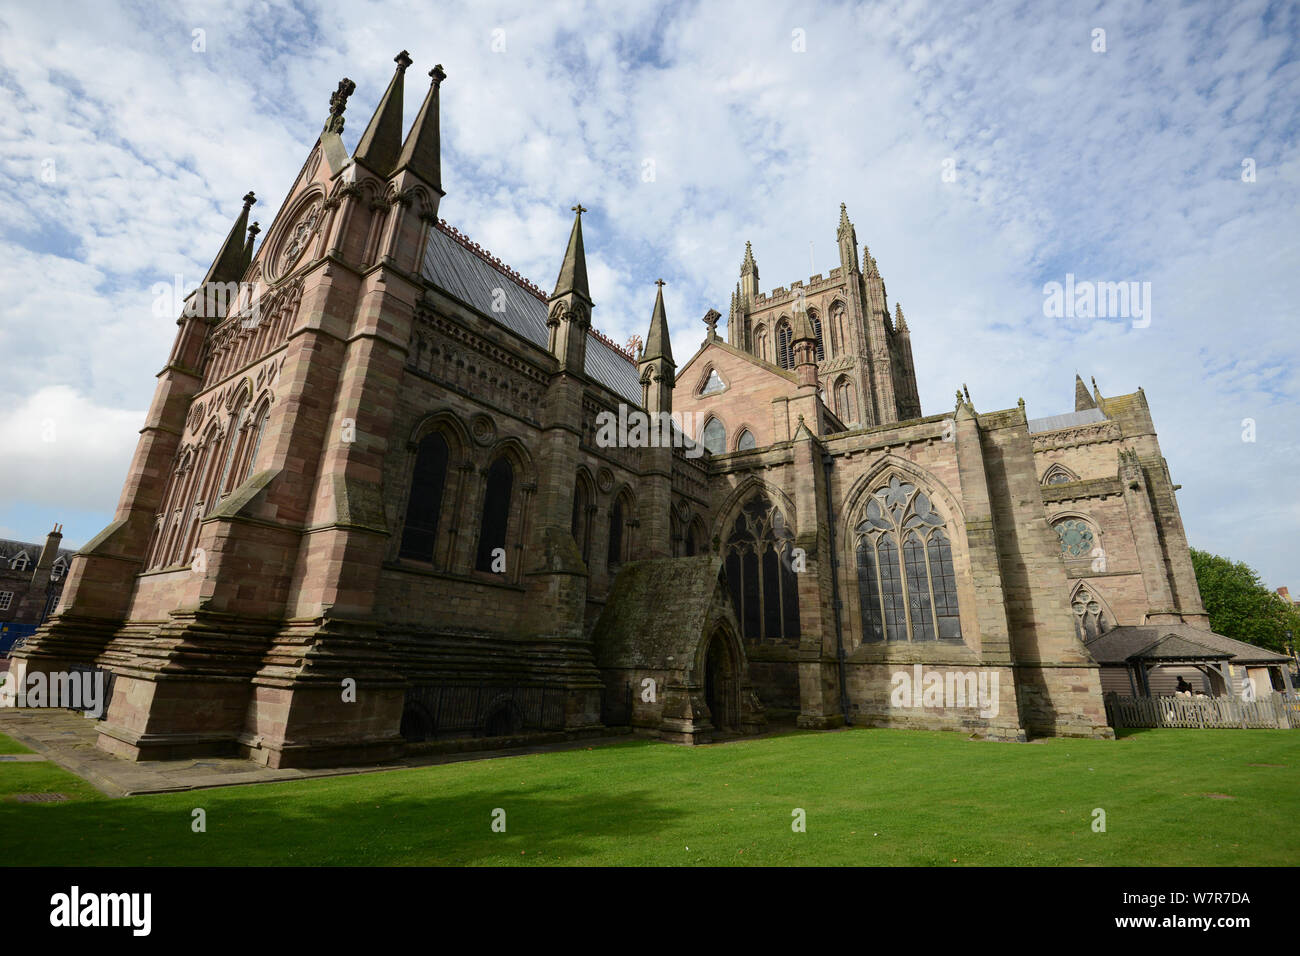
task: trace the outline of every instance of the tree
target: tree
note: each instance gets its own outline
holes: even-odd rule
[[[1246,564],[1192,548],[1191,554],[1200,593],[1214,632],[1281,653],[1287,653],[1288,631],[1292,641],[1300,637],[1300,612],[1264,585],[1258,573]]]

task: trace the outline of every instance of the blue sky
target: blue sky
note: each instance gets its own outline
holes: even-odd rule
[[[725,312],[747,239],[752,241],[765,291],[833,268],[839,203],[843,201],[909,320],[924,411],[943,411],[963,381],[981,411],[1010,407],[1022,396],[1032,417],[1071,410],[1076,370],[1110,395],[1146,389],[1192,544],[1254,564],[1269,583],[1298,589],[1300,352],[1293,324],[1300,296],[1300,57],[1300,7],[1277,3],[694,4],[230,2],[216,4],[39,3],[0,10],[0,167],[11,187],[0,201],[0,449],[0,536],[39,540],[56,520],[65,523],[66,543],[79,546],[109,520],[175,324],[152,313],[154,283],[198,282],[250,187],[261,197],[253,216],[268,225],[327,115],[329,96],[344,75],[356,81],[344,139],[355,145],[403,47],[415,58],[405,110],[412,121],[428,68],[443,63],[444,217],[544,287],[555,281],[575,200],[591,209],[584,226],[598,327],[620,342],[647,328],[657,278],[663,276],[675,352],[683,361],[701,342],[708,308]],[[1151,282],[1153,320],[1045,318],[1042,286],[1069,273],[1086,280]],[[1255,182],[1242,182],[1243,160],[1255,161]],[[1256,441],[1242,441],[1243,420],[1254,420]],[[1094,30],[1105,30],[1105,52],[1095,52]]]

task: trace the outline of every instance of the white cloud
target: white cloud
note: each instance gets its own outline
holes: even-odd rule
[[[250,186],[263,197],[254,214],[267,226],[325,117],[329,95],[344,74],[356,80],[345,137],[356,143],[404,45],[412,49],[405,112],[413,119],[428,67],[440,60],[449,75],[443,87],[444,217],[546,288],[558,270],[575,201],[582,200],[597,325],[618,342],[646,331],[657,277],[663,277],[676,354],[684,360],[704,337],[700,318],[710,306],[725,312],[746,239],[752,240],[766,290],[831,268],[841,200],[908,316],[925,409],[948,408],[954,387],[967,381],[979,409],[1009,407],[1023,394],[1033,415],[1069,410],[1076,369],[1111,394],[1146,388],[1194,544],[1252,562],[1275,584],[1300,581],[1288,543],[1300,532],[1296,510],[1266,505],[1267,491],[1294,484],[1300,357],[1291,322],[1300,289],[1295,223],[1300,171],[1294,152],[1300,113],[1296,10],[1253,3],[1136,9],[1107,1],[1053,11],[1002,1],[965,14],[918,2],[813,7],[783,2],[682,5],[374,4],[363,17],[341,0],[282,10],[247,0],[227,5],[183,4],[148,19],[132,4],[10,8],[0,15],[0,79],[17,117],[0,169],[14,184],[0,241],[0,281],[8,294],[0,321],[0,348],[22,371],[0,384],[6,408],[24,407],[41,385],[75,388],[92,419],[146,406],[175,327],[149,315],[149,285],[205,269]],[[1151,281],[1155,311],[1150,328],[1044,319],[1041,285],[1068,272],[1090,279]],[[1242,446],[1241,418],[1257,418],[1259,442]],[[1241,159],[1257,160],[1258,182],[1240,182]],[[1090,51],[1093,27],[1107,29],[1107,53]],[[207,52],[191,51],[192,28],[207,29]],[[956,160],[957,182],[940,180],[944,159]],[[42,160],[53,158],[58,181],[41,181]],[[122,468],[99,506],[111,511]],[[806,53],[791,49],[794,28],[805,33]],[[504,30],[505,51],[492,52],[493,29]],[[0,429],[13,429],[13,411],[0,411]],[[642,181],[645,159],[654,160],[654,182]]]
[[[70,510],[103,510],[110,516],[117,501],[145,416],[144,410],[104,408],[66,384],[40,387],[0,416],[0,446],[5,449],[5,498],[40,506],[56,506]],[[43,540],[43,531],[28,528],[23,536],[28,540]]]

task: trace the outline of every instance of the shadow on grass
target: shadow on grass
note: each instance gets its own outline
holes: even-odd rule
[[[296,782],[287,791],[271,792],[276,785],[55,805],[0,805],[0,830],[14,835],[5,852],[6,865],[462,865],[580,861],[609,853],[622,843],[652,839],[667,823],[681,819],[681,808],[664,806],[651,791],[604,795],[558,787],[507,787],[421,796],[376,786],[373,793],[345,794],[325,783],[315,790]],[[192,832],[194,808],[206,811],[206,832]],[[492,831],[497,809],[504,810],[505,832]]]

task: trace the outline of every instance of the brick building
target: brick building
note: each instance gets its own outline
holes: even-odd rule
[[[7,652],[19,638],[26,638],[46,619],[57,604],[74,552],[59,547],[62,538],[61,527],[56,524],[47,537],[45,544],[0,539],[0,653]]]
[[[402,136],[405,55],[352,156],[339,138],[351,81],[341,82],[324,129],[259,246],[249,197],[203,283],[187,300],[112,523],[75,557],[58,611],[16,659],[23,673],[93,662],[116,675],[100,746],[134,759],[236,751],[274,766],[385,758],[428,736],[594,730],[621,722],[683,742],[754,730],[780,711],[815,729],[854,724],[957,729],[1011,740],[1039,734],[1108,735],[1098,668],[1082,641],[1117,626],[1177,622],[1206,628],[1169,476],[1142,392],[1107,399],[1077,383],[1074,413],[1030,419],[1023,405],[981,412],[960,392],[953,408],[921,414],[907,323],[841,206],[838,268],[765,295],[748,245],[722,339],[711,309],[703,346],[677,366],[660,289],[641,352],[632,355],[594,331],[579,205],[553,292],[532,284],[440,219],[439,89],[444,76],[436,67],[413,127]],[[649,441],[637,417],[672,414],[675,422]],[[611,416],[634,426],[611,443],[602,433]]]

